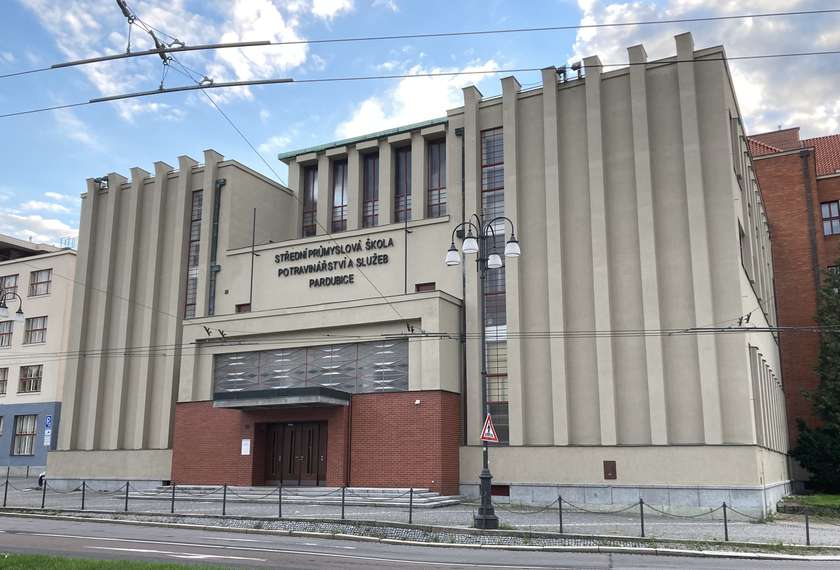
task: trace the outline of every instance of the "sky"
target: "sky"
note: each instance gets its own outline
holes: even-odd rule
[[[643,42],[651,59],[675,55],[674,35],[691,30],[697,49],[723,44],[729,56],[840,49],[840,14],[441,38],[255,47],[178,54],[178,61],[216,82],[281,77],[304,79],[350,76],[543,67],[568,63],[596,54],[605,63],[627,63],[627,47]],[[177,166],[180,154],[202,160],[202,150],[212,148],[274,178],[274,174],[199,92],[162,95],[0,119],[0,233],[54,245],[78,235],[80,198],[86,179],[116,172],[127,177],[135,165],[153,173],[156,160]],[[288,41],[361,36],[642,21],[768,12],[840,8],[840,3],[812,0],[664,0],[621,3],[597,0],[275,0],[128,0],[128,4],[144,22],[188,44],[261,40]],[[461,88],[474,83],[486,97],[501,93],[500,74],[483,73],[461,76],[274,85],[211,91],[213,97],[285,182],[286,172],[276,153],[438,117],[462,104]],[[0,75],[77,59],[126,51],[127,22],[113,0],[0,0]],[[731,62],[737,97],[749,133],[799,125],[804,137],[840,133],[840,55]],[[155,55],[0,79],[0,114],[82,101],[99,96],[156,89],[161,83],[162,64]],[[149,49],[151,40],[134,27],[131,50]],[[540,82],[538,72],[517,73],[524,88]],[[164,82],[167,87],[186,84],[188,80],[172,69]]]

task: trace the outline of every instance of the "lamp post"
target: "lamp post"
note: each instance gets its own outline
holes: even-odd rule
[[[502,257],[494,251],[496,244],[496,223],[501,222],[502,226],[509,222],[511,229],[511,236],[504,246],[504,257],[519,257],[521,253],[519,244],[515,236],[515,230],[513,222],[505,216],[498,216],[486,222],[477,214],[473,214],[469,220],[461,222],[453,229],[451,243],[446,255],[445,262],[447,266],[455,266],[461,264],[461,254],[477,254],[476,265],[480,280],[479,299],[481,389],[485,417],[490,416],[490,408],[488,391],[486,349],[485,280],[488,269],[498,269],[504,266]],[[474,520],[475,527],[482,529],[497,529],[499,522],[492,504],[491,487],[492,475],[490,471],[488,442],[483,440],[483,465],[480,475],[480,506]],[[455,245],[455,238],[458,230],[466,230],[460,253]]]
[[[0,319],[7,319],[10,315],[9,309],[7,305],[7,300],[12,300],[17,298],[18,302],[18,310],[14,313],[13,320],[17,322],[24,322],[24,314],[22,307],[23,302],[21,296],[15,291],[11,291],[7,289],[0,288]]]

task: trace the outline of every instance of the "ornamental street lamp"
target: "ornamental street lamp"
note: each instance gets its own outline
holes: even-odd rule
[[[18,309],[13,316],[13,320],[17,322],[24,322],[24,313],[22,309],[22,298],[16,291],[0,288],[0,319],[6,319],[11,315],[7,304],[7,300],[14,300],[16,297],[18,301]]]
[[[461,264],[461,254],[477,254],[476,265],[480,280],[479,304],[481,392],[485,416],[490,416],[490,408],[488,390],[486,353],[485,278],[488,269],[498,269],[504,266],[502,258],[496,251],[496,224],[501,222],[502,227],[509,222],[511,229],[511,238],[506,242],[503,253],[505,257],[518,257],[522,254],[516,236],[513,222],[505,216],[498,216],[485,223],[478,214],[473,214],[468,221],[461,222],[453,229],[451,243],[446,255],[445,262],[447,266],[455,266]],[[492,505],[491,488],[492,475],[490,471],[488,442],[483,440],[483,466],[480,476],[480,506],[474,520],[474,527],[484,529],[497,529],[499,522]],[[467,229],[462,245],[460,253],[455,245],[455,238],[457,231]]]

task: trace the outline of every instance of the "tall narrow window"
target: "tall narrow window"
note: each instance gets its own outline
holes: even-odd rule
[[[428,169],[427,178],[428,182],[427,209],[427,213],[429,217],[437,217],[445,215],[447,211],[446,170],[446,154],[445,141],[441,141],[428,142],[427,151],[427,159]]]
[[[25,320],[23,344],[32,344],[45,343],[46,341],[47,325],[48,316],[45,316],[29,318]]]
[[[394,164],[395,168],[394,189],[394,222],[404,222],[410,220],[411,216],[411,147],[404,147],[396,150]]]
[[[484,293],[487,384],[487,392],[488,403],[501,443],[509,443],[507,343],[506,314],[506,292],[505,267],[487,270]],[[486,222],[504,214],[504,173],[503,132],[501,128],[481,131],[481,213]],[[502,254],[505,244],[505,223],[501,221],[493,224],[495,235],[491,242],[492,251]]]
[[[20,366],[20,375],[18,389],[18,393],[36,393],[41,391],[42,378],[43,372],[43,365]]]
[[[20,416],[15,416],[14,435],[12,455],[19,456],[29,456],[34,455],[34,447],[36,432],[37,415],[22,415]]]
[[[0,395],[5,395],[7,391],[8,375],[9,368],[0,368]]]
[[[372,227],[378,225],[379,203],[379,155],[375,153],[364,155],[363,162],[363,227]]]
[[[39,296],[48,294],[50,292],[51,276],[51,269],[45,269],[43,270],[33,271],[30,275],[29,296]]]
[[[17,285],[18,277],[17,273],[12,275],[0,276],[0,291],[4,291],[9,294],[17,293]]]
[[[193,191],[192,198],[190,225],[186,291],[185,300],[185,307],[184,318],[194,318],[196,314],[196,304],[197,298],[201,224],[203,201],[203,190]]]
[[[331,232],[341,232],[347,229],[347,160],[338,160],[333,162],[333,200]]]
[[[307,237],[316,235],[317,220],[316,221],[317,207],[317,197],[318,175],[317,165],[304,167],[303,186],[303,199],[302,236]]]
[[[222,187],[217,183],[213,196],[213,206],[211,230],[211,243],[209,275],[208,310],[208,316],[215,316],[216,293],[217,287],[218,274],[222,267],[218,263],[219,222],[220,218],[221,195]]]
[[[13,331],[13,321],[9,320],[10,321],[0,321],[0,347],[7,347],[11,346],[12,337]]]
[[[840,201],[834,201],[830,202],[821,203],[821,209],[823,222],[824,236],[836,235],[840,235]]]

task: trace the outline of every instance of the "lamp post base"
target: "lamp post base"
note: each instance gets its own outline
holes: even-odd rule
[[[499,528],[499,521],[498,517],[494,514],[486,514],[488,515],[477,514],[474,518],[474,527],[478,529],[489,529],[494,530]]]
[[[489,468],[487,444],[485,444],[483,449],[484,461],[484,466],[479,476],[480,482],[480,504],[478,512],[474,518],[474,527],[480,529],[498,529],[499,525],[499,519],[495,514],[492,502],[491,484],[492,478]]]

